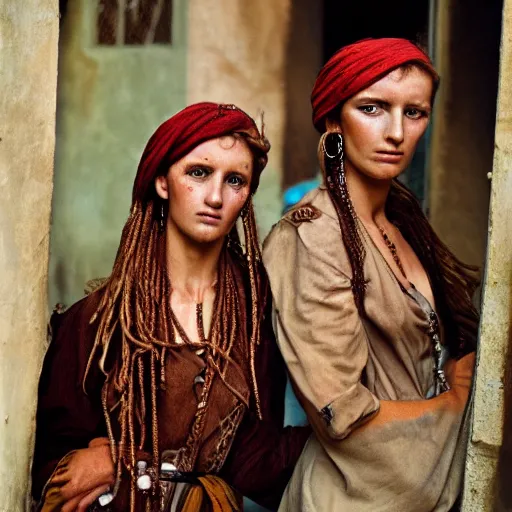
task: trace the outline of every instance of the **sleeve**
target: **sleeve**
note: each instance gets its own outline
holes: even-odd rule
[[[262,338],[256,354],[256,371],[262,411],[262,421],[252,410],[246,413],[237,431],[228,456],[220,474],[226,481],[244,495],[270,510],[277,510],[283,493],[295,467],[296,463],[311,432],[310,426],[296,427],[284,427],[284,404],[286,381],[286,372],[283,360],[276,343],[271,324],[271,307],[270,300],[262,326]]]
[[[84,392],[82,383],[94,338],[93,326],[89,324],[89,299],[85,299],[63,314],[54,314],[50,322],[52,339],[45,358],[39,383],[36,422],[36,436],[34,457],[32,469],[32,493],[36,501],[40,499],[46,484],[62,459],[71,451],[86,447],[93,438],[106,436],[100,397],[102,380],[99,370],[92,370],[88,382],[88,395]]]
[[[277,339],[298,395],[311,421],[320,432],[335,440],[342,439],[379,410],[379,400],[361,383],[362,375],[368,359],[368,346],[365,332],[353,298],[350,279],[338,266],[344,250],[339,232],[321,223],[322,219],[297,226],[284,220],[277,225],[265,245],[263,258],[270,280],[274,303],[274,317]]]

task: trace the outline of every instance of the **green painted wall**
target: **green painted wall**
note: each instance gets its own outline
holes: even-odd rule
[[[50,305],[60,302],[69,305],[82,296],[85,282],[92,278],[106,276],[110,273],[124,223],[129,213],[132,185],[138,162],[146,141],[161,122],[186,105],[186,29],[187,23],[186,0],[176,0],[174,4],[173,45],[126,46],[112,47],[95,45],[95,2],[88,0],[76,0],[70,3],[62,23],[60,43],[56,149],[54,195],[52,217],[49,293]]]

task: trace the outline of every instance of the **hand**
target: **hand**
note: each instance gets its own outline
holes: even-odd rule
[[[449,360],[445,368],[448,381],[459,403],[465,407],[465,405],[469,397],[475,365],[475,351],[457,361],[453,360]]]
[[[86,512],[91,505],[103,494],[109,491],[111,485],[105,485],[97,487],[90,492],[83,493],[77,496],[66,502],[62,508],[61,507],[61,512]]]
[[[72,456],[64,471],[53,479],[53,483],[57,484],[62,483],[60,491],[65,504],[62,508],[62,512],[83,511],[111,486],[115,482],[114,471],[114,466],[111,458],[109,440],[105,438],[98,438],[91,441],[88,448],[77,450]]]

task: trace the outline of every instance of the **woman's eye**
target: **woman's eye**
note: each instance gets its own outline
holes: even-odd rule
[[[409,108],[411,109],[407,109],[405,113],[407,117],[411,118],[412,119],[419,119],[425,116],[426,116],[426,112],[423,111],[415,108]]]
[[[193,177],[196,178],[201,178],[207,176],[207,174],[208,174],[206,170],[202,168],[194,168],[187,172],[188,175]]]
[[[367,114],[373,114],[377,113],[378,109],[379,108],[375,105],[366,105],[359,107],[360,108],[358,109]]]
[[[239,187],[245,184],[245,180],[239,176],[235,175],[231,175],[233,176],[228,177],[227,182],[228,184]]]

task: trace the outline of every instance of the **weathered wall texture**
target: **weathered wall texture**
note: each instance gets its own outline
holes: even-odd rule
[[[497,470],[497,482],[495,495],[496,499],[495,512],[506,512],[512,510],[512,487],[510,484],[512,481],[512,363],[512,331],[509,327],[508,332],[508,350],[506,356],[506,360],[504,382],[504,407],[503,438],[499,458]]]
[[[468,454],[464,499],[464,512],[483,512],[495,510],[497,456],[505,435],[510,436],[510,432],[504,433],[503,426],[504,398],[504,381],[505,371],[510,362],[507,358],[512,321],[512,178],[512,0],[505,0],[504,9],[498,103],[496,123],[494,160],[492,181],[488,255],[484,294],[477,375],[473,425]],[[512,475],[508,476],[508,487],[512,479]]]
[[[313,178],[319,171],[319,166],[317,156],[317,146],[319,139],[319,135],[312,123],[312,110],[310,102],[310,97],[317,75],[323,64],[323,41],[322,26],[323,4],[317,0],[294,0],[291,4],[289,20],[289,33],[286,49],[285,76],[285,122],[282,128],[283,132],[283,175],[282,182],[285,188],[304,180]]]
[[[25,510],[30,463],[32,453],[37,384],[46,336],[48,248],[54,148],[58,29],[58,0],[0,0],[0,130],[0,511],[13,512]]]
[[[159,124],[185,106],[186,98],[186,0],[175,0],[173,8],[173,43],[169,45],[123,46],[97,46],[95,34],[96,23],[95,10],[96,1],[86,0],[69,1],[61,33],[60,49],[56,156],[50,270],[50,305],[60,302],[69,305],[82,296],[85,282],[92,278],[106,276],[110,273],[120,238],[122,228],[128,215],[131,198],[131,189],[141,153],[148,138]]]
[[[435,62],[441,77],[441,83],[435,105],[429,168],[430,186],[428,192],[431,222],[439,235],[460,259],[473,264],[482,265],[485,255],[490,184],[486,177],[492,167],[496,97],[499,51],[501,0],[490,0],[483,2],[460,0],[444,0],[436,2],[438,9],[435,25],[436,35]]]
[[[187,69],[188,82],[187,97],[188,103],[207,100],[235,104],[257,118],[261,111],[265,112],[266,133],[272,144],[268,165],[263,174],[255,200],[258,224],[262,238],[281,215],[281,176],[283,164],[283,145],[285,114],[285,60],[290,8],[291,0],[263,0],[244,2],[237,0],[189,0],[188,55]]]

